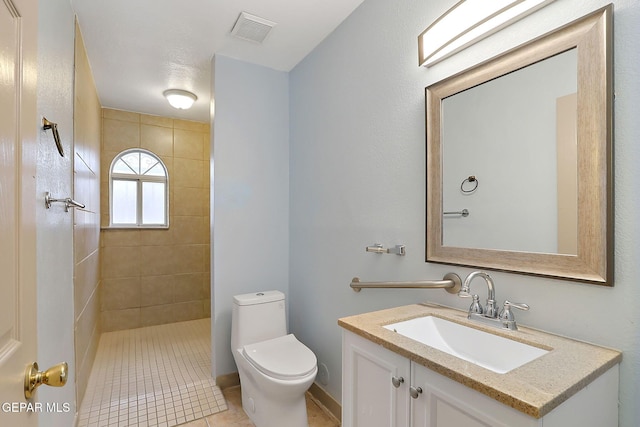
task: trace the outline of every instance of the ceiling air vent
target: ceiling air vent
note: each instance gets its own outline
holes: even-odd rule
[[[257,43],[262,43],[276,23],[267,20],[242,11],[230,33],[239,38]]]

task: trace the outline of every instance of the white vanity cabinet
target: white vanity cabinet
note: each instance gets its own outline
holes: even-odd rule
[[[351,332],[343,330],[343,401],[342,426],[347,427],[559,427],[571,426],[590,427],[617,426],[617,407],[618,373],[617,365],[608,371],[542,418],[535,418],[499,402],[481,393],[463,385]]]
[[[407,382],[410,375],[410,361],[403,357],[356,335],[348,332],[343,332],[343,387],[342,426],[373,427],[377,426],[394,427],[407,427],[409,422],[410,401]]]

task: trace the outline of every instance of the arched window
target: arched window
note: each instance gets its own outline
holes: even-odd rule
[[[128,149],[117,155],[111,163],[110,172],[110,226],[115,227],[133,227],[156,228],[168,227],[168,175],[166,167],[159,157],[149,151],[142,149]]]

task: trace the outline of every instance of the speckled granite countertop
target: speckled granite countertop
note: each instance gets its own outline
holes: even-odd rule
[[[340,326],[350,331],[441,374],[535,418],[541,418],[606,371],[621,361],[622,354],[617,351],[520,326],[518,331],[500,330],[468,320],[466,312],[433,304],[424,303],[404,306],[342,318],[337,321]],[[425,345],[381,327],[385,325],[428,315],[432,315],[551,351],[546,354],[505,374],[499,374]]]

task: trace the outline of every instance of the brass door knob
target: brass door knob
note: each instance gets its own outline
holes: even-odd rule
[[[44,371],[39,371],[38,364],[34,362],[32,365],[27,366],[25,373],[24,390],[25,398],[30,399],[33,395],[36,388],[43,384],[51,386],[60,387],[66,384],[68,376],[68,365],[66,362],[62,362]]]

